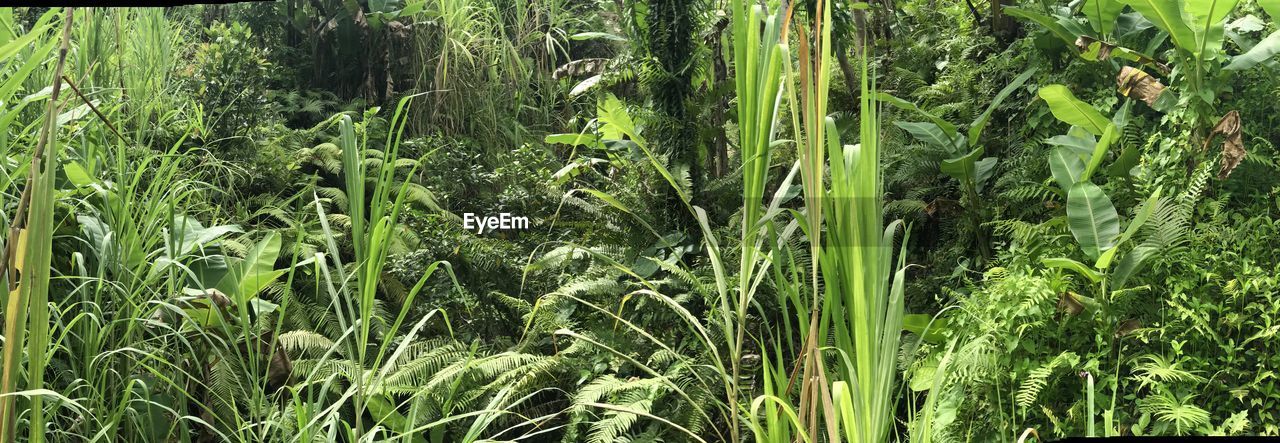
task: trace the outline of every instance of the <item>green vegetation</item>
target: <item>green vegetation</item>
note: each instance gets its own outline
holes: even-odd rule
[[[0,305],[0,441],[256,442],[371,441],[423,442],[1017,442],[1075,436],[1280,434],[1280,253],[1271,245],[1280,234],[1280,2],[1273,0],[758,1],[754,0],[283,0],[278,2],[149,9],[0,7],[0,200],[6,297]],[[482,218],[529,220],[527,227],[473,226]]]

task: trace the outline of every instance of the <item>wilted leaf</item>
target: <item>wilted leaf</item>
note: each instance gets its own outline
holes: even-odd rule
[[[1118,325],[1114,335],[1117,337],[1122,337],[1130,335],[1136,331],[1141,327],[1141,323],[1135,319],[1129,319],[1123,321]]]
[[[1218,175],[1218,179],[1226,179],[1244,158],[1246,154],[1242,140],[1242,127],[1239,113],[1234,110],[1227,113],[1215,126],[1205,140],[1202,150],[1206,150],[1215,137],[1221,135],[1223,139],[1221,164]]]
[[[1156,108],[1156,102],[1164,91],[1166,87],[1161,82],[1148,74],[1144,71],[1127,66],[1124,66],[1117,78],[1117,83],[1120,93],[1127,97],[1134,97],[1146,103],[1152,108]]]
[[[1085,305],[1078,299],[1079,295],[1069,292],[1064,292],[1060,294],[1060,299],[1057,307],[1060,311],[1072,316],[1082,313],[1085,309]]]
[[[1103,61],[1113,58],[1135,62],[1154,68],[1166,75],[1171,72],[1171,68],[1160,62],[1139,52],[1099,40],[1087,35],[1080,35],[1075,41],[1075,45],[1082,51],[1079,56],[1090,61]]]

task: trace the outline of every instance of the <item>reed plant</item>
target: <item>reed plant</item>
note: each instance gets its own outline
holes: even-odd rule
[[[788,58],[783,82],[786,86],[806,211],[795,214],[807,238],[810,259],[807,282],[795,277],[787,283],[808,286],[808,298],[793,297],[794,318],[786,320],[804,333],[796,366],[788,369],[782,360],[766,366],[766,395],[757,398],[752,407],[753,430],[760,441],[811,441],[888,442],[895,408],[896,360],[902,327],[905,264],[902,252],[894,262],[894,247],[901,222],[884,223],[879,125],[869,54],[861,53],[859,79],[845,79],[859,84],[859,144],[843,145],[833,117],[828,114],[832,54],[831,3],[819,0],[813,10],[811,27],[797,21],[794,13],[785,14],[799,44],[795,70]],[[778,360],[787,354],[776,339],[768,353]],[[791,404],[791,391],[799,381],[798,407]],[[763,424],[756,412],[768,402]],[[751,94],[740,81],[738,94]],[[788,37],[785,26],[780,38]],[[827,361],[838,362],[828,368]]]
[[[30,158],[28,177],[9,228],[3,263],[8,292],[5,308],[5,339],[0,377],[0,441],[14,441],[17,434],[17,410],[16,403],[23,356],[23,345],[27,348],[27,375],[25,395],[30,397],[29,437],[31,442],[43,442],[46,431],[46,422],[43,405],[44,395],[44,379],[50,335],[48,300],[53,241],[54,182],[59,158],[58,138],[59,134],[58,116],[61,105],[62,74],[69,49],[75,10],[68,8],[62,15],[61,41],[54,70],[52,91],[46,106],[39,138]]]

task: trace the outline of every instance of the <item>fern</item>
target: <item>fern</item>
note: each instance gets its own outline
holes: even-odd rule
[[[1065,368],[1069,370],[1079,363],[1079,356],[1073,352],[1066,351],[1061,353],[1046,363],[1035,369],[1031,370],[1023,381],[1015,397],[1019,407],[1028,408],[1034,404],[1039,394],[1049,384],[1049,379],[1053,376],[1058,368]]]
[[[1134,369],[1137,378],[1140,382],[1140,387],[1145,387],[1167,383],[1185,384],[1190,383],[1200,383],[1206,380],[1192,371],[1182,369],[1179,362],[1171,360],[1161,355],[1147,354],[1138,358],[1139,363]]]
[[[1197,396],[1193,394],[1180,397],[1161,389],[1161,392],[1139,400],[1138,407],[1140,411],[1151,414],[1156,417],[1158,421],[1173,425],[1176,434],[1185,435],[1210,423],[1210,415],[1208,411],[1189,403]]]

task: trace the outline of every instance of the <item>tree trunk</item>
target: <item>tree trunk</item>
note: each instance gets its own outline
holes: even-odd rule
[[[1009,17],[1003,13],[1003,0],[991,0],[990,21],[989,19],[990,29],[992,34],[1002,46],[1007,46],[1012,40],[1014,36],[1016,23]]]

